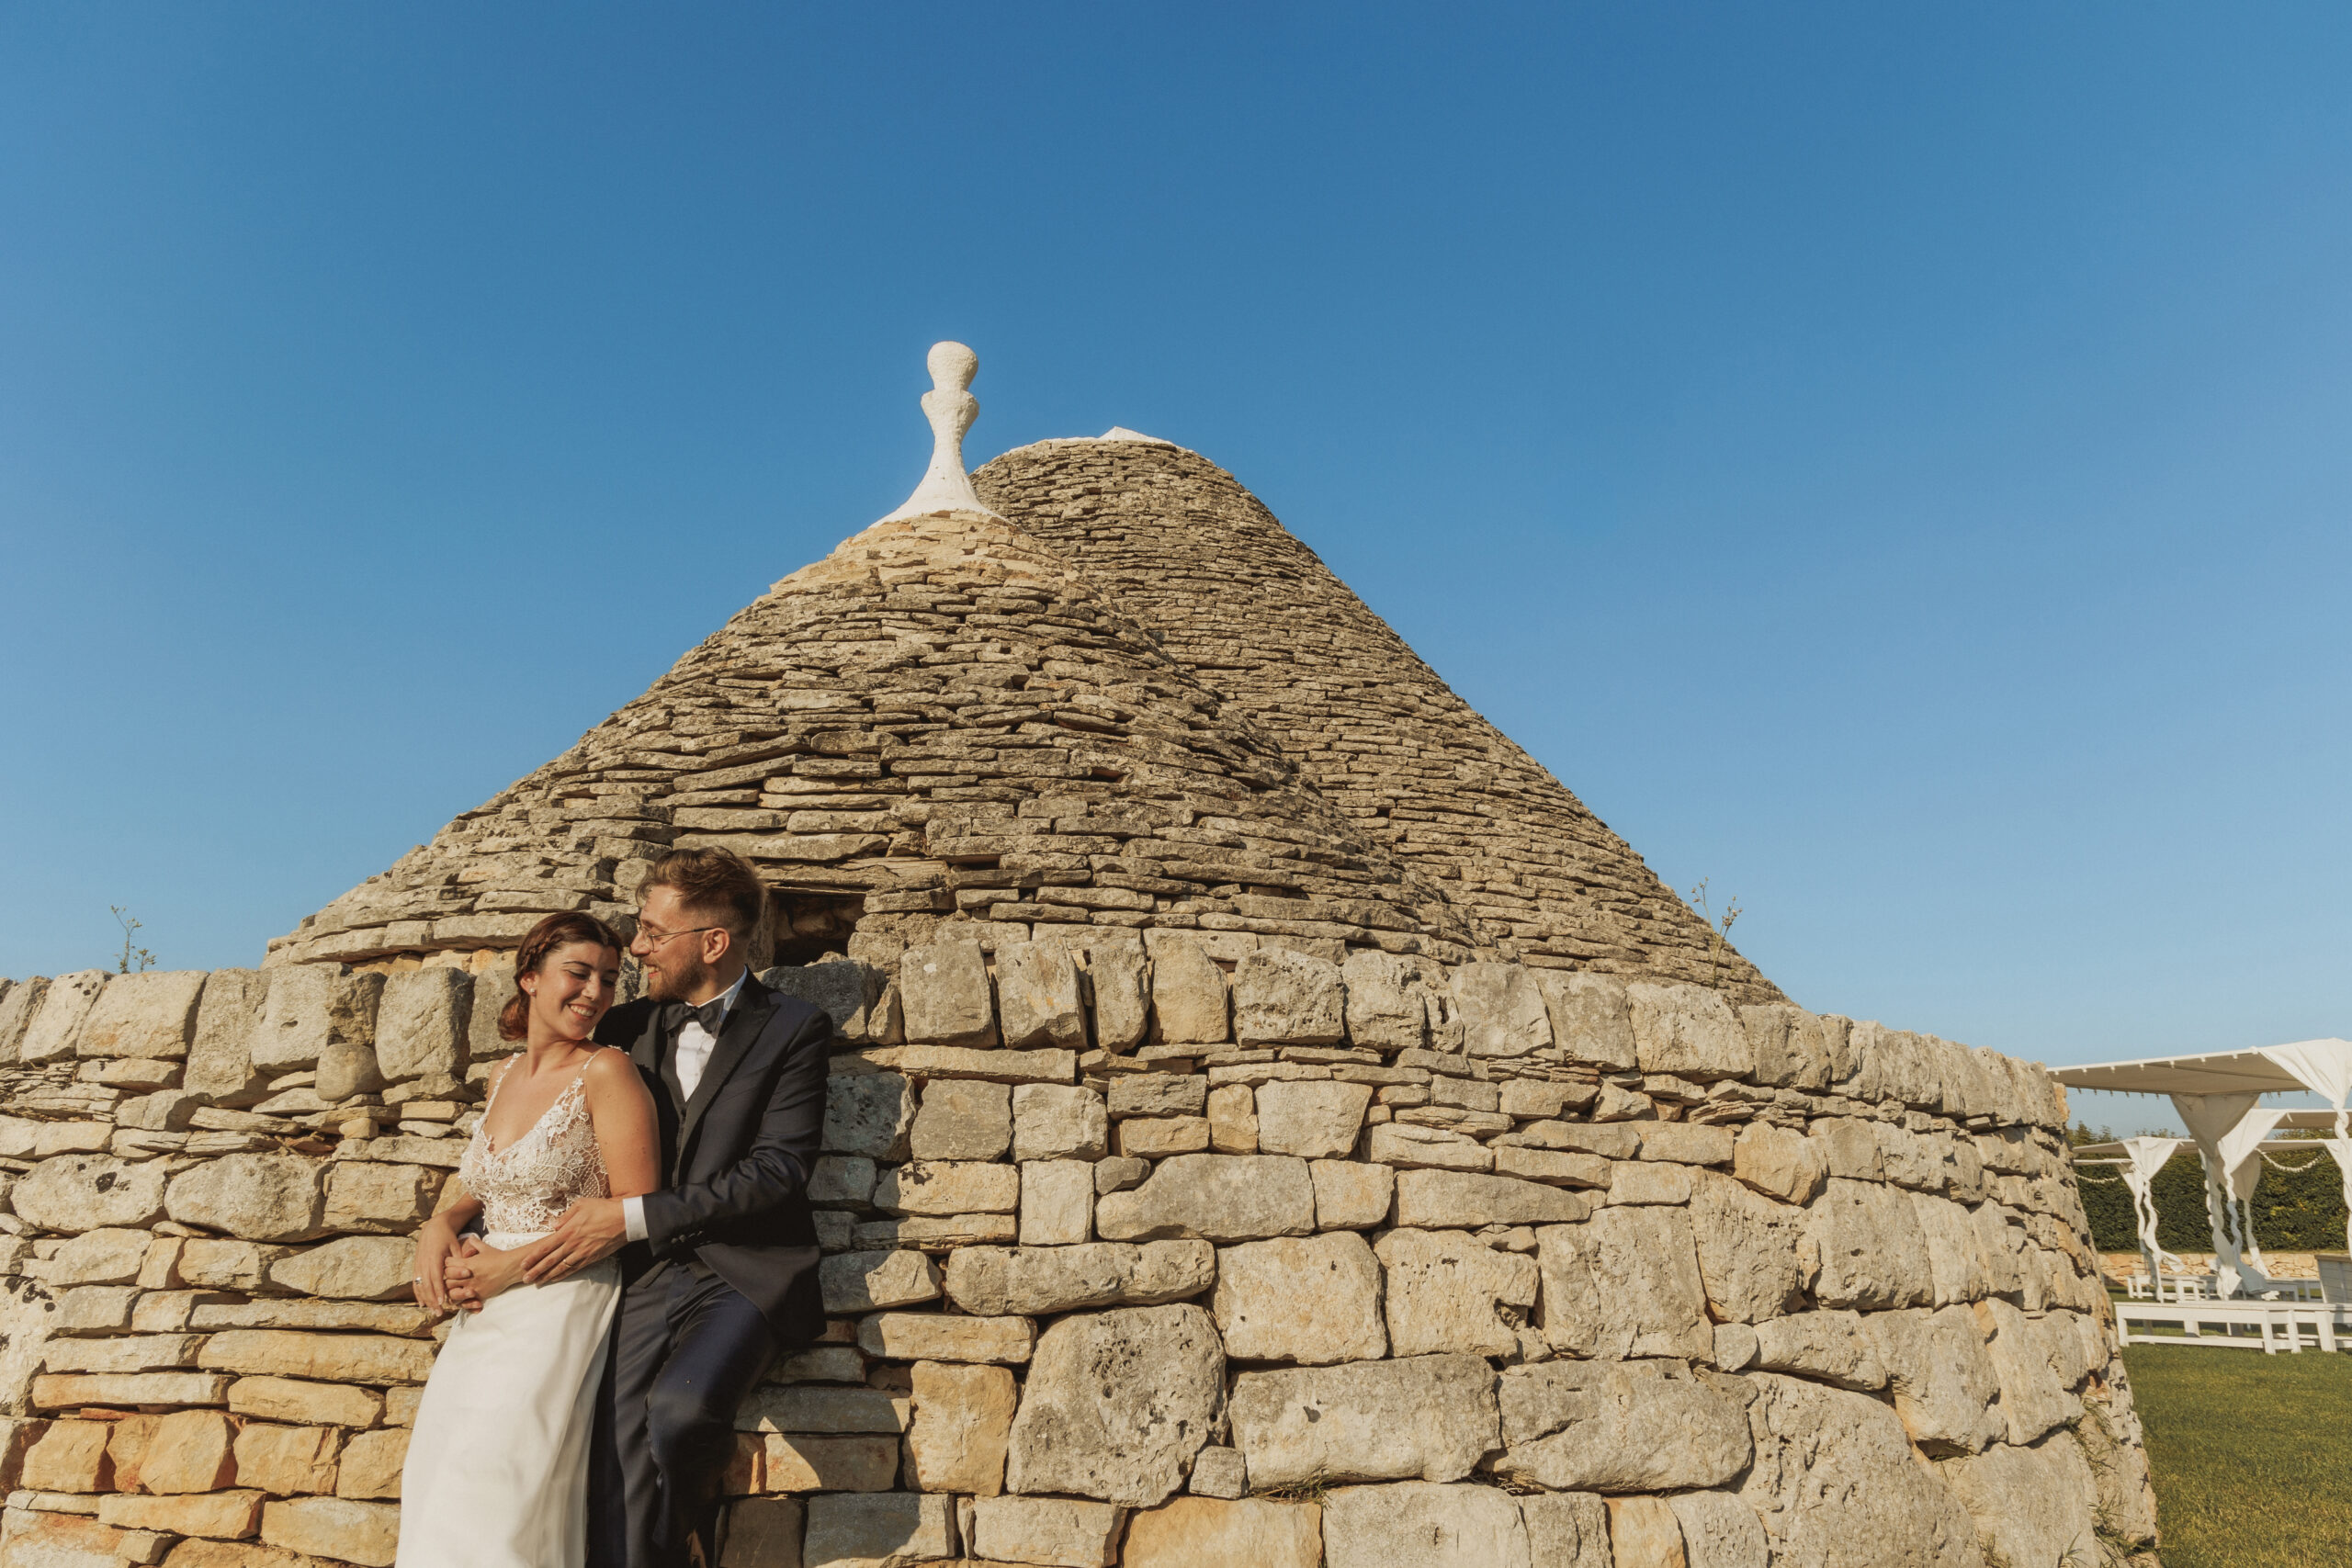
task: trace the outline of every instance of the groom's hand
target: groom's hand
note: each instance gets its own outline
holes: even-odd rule
[[[605,1198],[579,1200],[566,1212],[553,1232],[531,1247],[524,1258],[524,1278],[534,1284],[548,1283],[565,1278],[617,1252],[626,1242],[626,1219],[620,1200]]]

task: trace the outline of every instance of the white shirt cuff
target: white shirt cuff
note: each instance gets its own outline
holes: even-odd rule
[[[648,1238],[648,1231],[643,1211],[642,1196],[623,1198],[626,1239],[630,1242],[642,1242]]]

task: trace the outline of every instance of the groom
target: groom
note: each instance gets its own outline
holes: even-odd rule
[[[805,1189],[820,1147],[831,1022],[818,1008],[770,989],[747,972],[747,950],[766,897],[750,864],[724,850],[687,850],[664,854],[645,884],[632,953],[643,966],[649,995],[608,1012],[595,1039],[630,1051],[656,1101],[664,1187],[637,1199],[582,1201],[570,1210],[525,1271],[534,1283],[560,1278],[619,1251],[626,1282],[612,1338],[591,1474],[589,1568],[698,1568],[718,1563],[720,1487],[734,1451],[737,1406],[783,1351],[810,1342],[824,1326],[817,1277],[820,1252]]]

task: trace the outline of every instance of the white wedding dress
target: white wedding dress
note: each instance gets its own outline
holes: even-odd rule
[[[586,1492],[590,1443],[609,1325],[620,1292],[618,1263],[609,1259],[545,1286],[518,1283],[487,1301],[480,1314],[459,1313],[438,1356],[420,1402],[403,1472],[397,1568],[581,1568],[586,1554]],[[469,1192],[482,1201],[486,1245],[506,1250],[542,1237],[580,1198],[609,1196],[609,1186],[587,1106],[583,1069],[526,1134],[504,1150],[492,1148],[483,1123],[477,1125],[458,1173]]]

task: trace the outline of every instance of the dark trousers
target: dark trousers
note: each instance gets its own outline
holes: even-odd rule
[[[734,1421],[741,1402],[774,1363],[783,1345],[752,1303],[698,1262],[660,1264],[624,1291],[600,1400],[590,1503],[590,1568],[689,1568],[698,1541],[702,1562],[716,1565],[722,1483],[734,1451]]]

